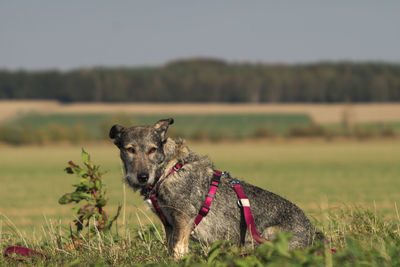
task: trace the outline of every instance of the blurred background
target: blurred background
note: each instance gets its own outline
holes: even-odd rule
[[[62,171],[70,159],[79,162],[81,146],[91,154],[93,160],[108,172],[104,175],[111,210],[124,200],[123,176],[117,149],[107,137],[110,127],[117,123],[127,126],[151,124],[162,118],[172,117],[176,120],[168,132],[171,137],[183,137],[197,153],[210,156],[218,169],[230,171],[232,175],[284,196],[304,209],[310,217],[320,217],[323,212],[345,206],[361,206],[390,217],[396,216],[400,182],[400,45],[399,18],[400,1],[350,1],[323,2],[319,1],[205,1],[199,2],[177,1],[16,1],[0,1],[0,214],[21,229],[40,227],[47,219],[65,221],[71,218],[71,207],[59,205],[57,201],[62,194],[73,190],[74,179]],[[128,191],[125,211],[128,222],[136,223],[138,210],[144,208],[139,194]]]

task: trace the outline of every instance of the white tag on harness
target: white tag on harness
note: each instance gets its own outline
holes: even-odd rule
[[[248,199],[240,199],[240,200],[242,207],[250,207],[250,204]]]

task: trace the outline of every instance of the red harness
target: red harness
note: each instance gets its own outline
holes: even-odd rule
[[[238,197],[238,204],[242,209],[246,223],[247,227],[252,235],[256,242],[260,244],[266,242],[256,230],[253,215],[250,208],[250,204],[248,199],[245,194],[239,181],[232,178],[228,172],[222,172],[218,170],[214,170],[213,177],[210,184],[210,188],[207,196],[198,214],[195,219],[192,227],[192,231],[208,213],[211,205],[215,196],[217,189],[220,183],[220,178],[225,174],[231,179],[232,187],[235,191]],[[165,227],[170,225],[158,204],[155,191],[150,195],[150,199],[155,211]],[[183,167],[184,163],[177,163],[167,176],[165,178],[177,171]],[[148,189],[152,189],[151,185]]]

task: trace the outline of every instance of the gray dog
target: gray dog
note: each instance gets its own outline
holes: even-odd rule
[[[124,165],[126,175],[125,180],[132,188],[141,190],[141,194],[147,198],[156,189],[155,197],[166,220],[164,224],[169,251],[175,258],[179,258],[188,252],[188,242],[190,237],[206,244],[210,244],[219,240],[230,240],[247,245],[254,243],[243,221],[243,214],[237,203],[238,198],[232,187],[230,176],[223,173],[208,214],[202,220],[194,230],[192,226],[209,192],[210,184],[214,174],[214,166],[208,158],[198,156],[185,145],[182,140],[174,140],[167,137],[167,129],[173,122],[173,118],[158,121],[154,126],[139,126],[128,128],[115,124],[111,129],[109,135],[120,150],[120,155]],[[291,232],[290,249],[305,247],[311,244],[315,235],[314,228],[301,209],[287,200],[273,193],[241,181],[242,187],[250,202],[255,224],[261,236],[266,240],[273,240],[277,231]],[[185,163],[180,169],[172,173],[176,163]]]

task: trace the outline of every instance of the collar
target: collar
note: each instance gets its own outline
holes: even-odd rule
[[[151,194],[156,193],[158,190],[160,180],[167,178],[167,177],[176,172],[180,170],[186,163],[181,161],[178,161],[169,172],[166,176],[162,178],[163,174],[162,174],[157,177],[156,178],[153,184],[146,187],[141,190],[141,192],[145,197],[146,199],[150,198]]]

